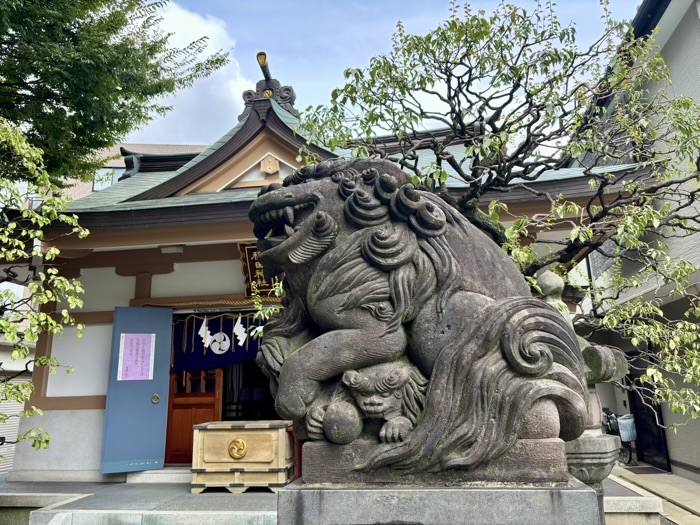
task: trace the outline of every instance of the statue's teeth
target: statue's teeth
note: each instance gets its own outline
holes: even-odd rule
[[[295,220],[293,207],[289,206],[287,206],[284,210],[285,218],[288,225],[293,226],[294,224],[294,220]]]
[[[295,231],[291,226],[287,225],[285,225],[285,232],[287,236],[288,237],[289,237],[295,233]]]

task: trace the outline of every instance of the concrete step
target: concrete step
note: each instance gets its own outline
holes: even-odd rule
[[[270,511],[226,511],[222,512],[216,511],[111,511],[90,510],[52,511],[41,510],[31,512],[30,525],[159,525],[189,525],[199,523],[205,523],[209,525],[277,525],[277,520],[276,512]]]
[[[191,472],[189,467],[165,467],[164,469],[139,472],[127,473],[126,484],[141,483],[185,483],[189,484],[191,481]]]
[[[190,483],[126,483],[104,486],[80,497],[75,497],[31,512],[29,525],[55,525],[54,519],[67,525],[179,525],[204,523],[208,525],[276,525],[276,495],[266,490],[257,490],[237,495],[215,490],[195,495],[190,493]]]

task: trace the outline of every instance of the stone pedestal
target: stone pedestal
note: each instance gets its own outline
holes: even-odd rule
[[[571,477],[566,484],[559,486],[500,485],[483,483],[451,488],[422,488],[380,485],[374,487],[333,484],[308,485],[299,480],[278,491],[278,525],[467,525],[600,525],[595,491]]]
[[[602,483],[609,475],[619,455],[620,441],[618,436],[603,434],[599,431],[587,431],[582,436],[575,440],[566,443],[567,460],[570,473],[575,477],[588,485],[601,495],[603,491]]]
[[[307,484],[332,483],[364,485],[370,485],[378,483],[433,487],[458,486],[464,483],[483,482],[541,484],[566,484],[570,476],[567,470],[565,444],[561,439],[520,439],[504,455],[476,468],[468,470],[459,469],[443,470],[436,472],[410,472],[385,468],[381,468],[367,472],[360,470],[361,466],[377,448],[376,440],[357,440],[351,445],[337,445],[323,441],[313,441],[305,443],[303,447],[303,481]]]
[[[620,443],[619,436],[605,435],[598,429],[589,429],[581,436],[575,440],[566,443],[567,460],[569,471],[573,476],[595,490],[598,498],[601,522],[605,525],[605,517],[603,501],[603,487],[602,483],[609,475],[619,454]]]

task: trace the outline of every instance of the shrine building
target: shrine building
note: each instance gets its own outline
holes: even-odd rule
[[[80,339],[75,327],[66,328],[61,336],[44,336],[36,346],[36,356],[55,356],[62,364],[74,366],[75,372],[50,374],[45,366],[34,369],[35,392],[29,404],[43,409],[44,416],[22,420],[20,431],[39,426],[51,433],[50,449],[37,452],[25,442],[18,446],[9,480],[117,481],[127,479],[127,472],[160,470],[165,465],[183,466],[179,481],[189,482],[194,424],[212,421],[277,420],[267,380],[254,363],[258,343],[245,329],[254,322],[251,286],[256,283],[264,303],[275,303],[256,257],[255,240],[247,212],[262,186],[281,181],[299,167],[298,152],[303,145],[324,160],[334,157],[329,151],[307,144],[294,130],[298,122],[294,90],[271,78],[265,65],[263,80],[242,95],[246,105],[235,126],[206,150],[186,153],[146,153],[122,149],[125,168],[116,184],[72,202],[68,211],[79,215],[80,223],[90,231],[89,237],[62,236],[59,229],[45,233],[62,252],[58,265],[63,276],[79,278],[85,290],[84,307],[72,313],[77,322],[87,325]]]

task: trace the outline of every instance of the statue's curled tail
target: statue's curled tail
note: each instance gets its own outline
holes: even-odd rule
[[[565,440],[576,439],[584,430],[586,414],[586,388],[583,371],[584,365],[575,334],[566,319],[553,308],[534,298],[518,297],[495,301],[465,330],[440,352],[431,376],[422,418],[408,438],[400,444],[383,446],[361,467],[365,471],[387,466],[402,469],[418,470],[471,469],[501,455],[514,445],[534,403],[541,400],[551,400],[559,413],[560,437]]]

